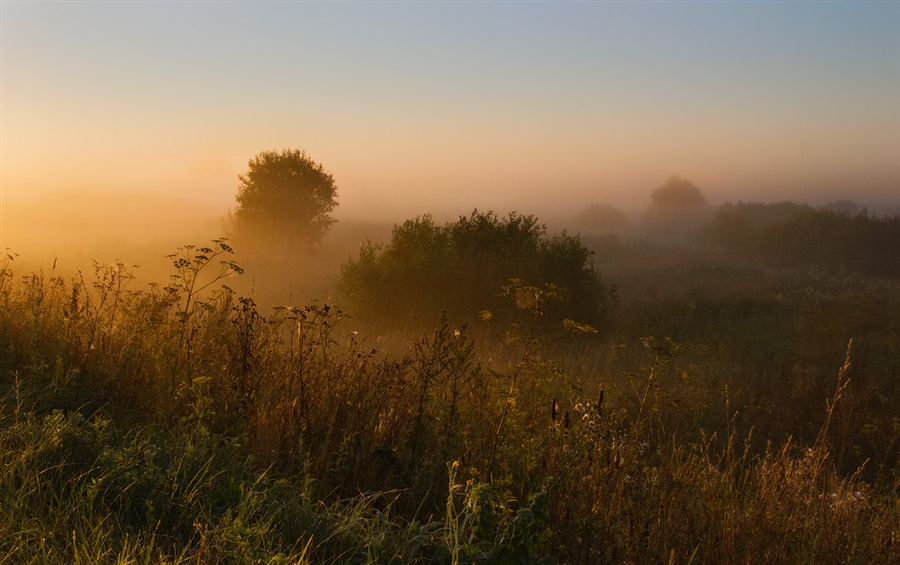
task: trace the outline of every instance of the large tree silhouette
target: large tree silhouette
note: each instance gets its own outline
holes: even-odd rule
[[[254,241],[282,246],[311,245],[320,242],[335,221],[329,214],[337,206],[336,197],[337,188],[333,176],[301,150],[288,149],[280,151],[263,151],[249,161],[247,174],[238,176],[241,182],[236,196],[237,206],[230,218],[233,235],[239,238],[248,238]]]

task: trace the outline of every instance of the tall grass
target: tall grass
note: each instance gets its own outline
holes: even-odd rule
[[[726,367],[741,355],[724,355],[687,333],[694,343],[630,333],[626,323],[595,333],[575,323],[548,335],[538,323],[540,301],[510,299],[508,321],[475,320],[469,326],[444,319],[420,336],[395,337],[406,349],[386,355],[374,349],[377,324],[361,325],[332,304],[292,305],[266,312],[220,285],[238,270],[224,241],[207,248],[184,247],[173,256],[173,276],[167,285],[133,290],[132,271],[120,264],[98,265],[92,277],[65,280],[49,272],[17,277],[8,261],[0,269],[0,563],[866,563],[898,561],[900,512],[895,442],[883,427],[891,411],[877,404],[873,386],[891,399],[884,374],[897,332],[893,322],[881,321],[846,354],[846,340],[836,352],[810,349],[808,364],[786,366],[793,382],[742,382],[758,365]],[[797,417],[811,420],[795,437],[785,437],[779,423],[752,429],[752,395],[769,400],[784,387],[797,392],[786,400],[818,399],[818,406],[794,406]],[[702,308],[720,308],[751,330],[759,321],[800,308],[820,314],[822,328],[838,323],[847,312],[838,309],[835,320],[798,298],[785,309],[752,296],[749,313],[713,294]],[[720,322],[662,306],[661,315],[694,328]],[[819,343],[794,336],[789,355],[771,351],[773,365]],[[878,453],[854,466],[850,454]],[[775,406],[773,419],[788,413],[788,406]],[[882,320],[872,311],[859,320]]]

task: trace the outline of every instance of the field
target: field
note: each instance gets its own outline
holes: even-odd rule
[[[284,257],[235,254],[226,240],[171,251],[169,274],[148,285],[123,263],[97,264],[93,273],[62,275],[53,268],[18,271],[19,258],[8,258],[0,271],[0,563],[900,563],[900,278],[819,257],[815,263],[792,260],[773,234],[739,248],[696,242],[676,245],[606,236],[581,240],[615,303],[592,320],[553,318],[553,288],[516,280],[491,290],[491,304],[426,302],[390,313],[343,302],[336,277],[367,234],[388,232],[363,225],[340,232],[345,242]]]

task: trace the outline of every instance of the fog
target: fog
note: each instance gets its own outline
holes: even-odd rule
[[[627,214],[638,240],[651,192],[673,174],[691,179],[713,207],[728,201],[799,201],[817,205],[850,198],[874,214],[900,209],[900,136],[897,7],[895,3],[432,3],[78,3],[4,3],[0,34],[3,81],[0,164],[0,247],[19,253],[18,265],[82,269],[93,260],[140,263],[145,273],[165,273],[165,255],[184,243],[200,244],[223,234],[222,220],[234,206],[239,176],[259,151],[301,148],[333,175],[338,188],[337,224],[305,272],[332,273],[368,238],[385,239],[393,224],[427,213],[444,222],[476,210],[533,214],[553,230],[575,227],[571,220],[591,204],[608,205]]]
[[[138,284],[166,281],[171,272],[171,261],[165,257],[186,243],[201,246],[226,234],[226,216],[233,207],[238,177],[226,181],[232,170],[219,164],[215,172],[222,187],[210,182],[205,190],[184,190],[189,196],[175,196],[170,191],[69,189],[44,192],[30,198],[3,198],[0,213],[0,248],[18,255],[14,261],[18,273],[54,267],[58,274],[90,273],[94,260],[103,263],[118,261],[137,266]],[[645,216],[651,203],[650,193],[666,179],[634,181],[616,186],[540,186],[533,180],[520,190],[510,186],[454,191],[438,178],[431,179],[432,188],[409,192],[404,198],[374,198],[383,191],[357,186],[352,179],[345,189],[339,173],[335,173],[339,206],[334,215],[337,222],[325,239],[314,251],[306,250],[291,258],[254,256],[237,246],[237,259],[249,269],[243,279],[230,285],[272,304],[291,300],[332,299],[335,276],[339,273],[341,264],[356,256],[364,241],[387,242],[392,225],[429,213],[439,222],[452,221],[477,209],[504,215],[512,211],[536,216],[553,233],[566,229],[571,233],[603,231],[604,226],[586,228],[576,217],[590,205],[599,204],[625,213],[630,228],[616,229],[624,239],[646,240]],[[690,177],[714,207],[728,201],[771,201],[792,200],[817,206],[839,199],[851,200],[874,215],[900,213],[900,195],[896,181],[888,175],[844,179],[778,179],[761,173],[745,183],[708,186]]]
[[[160,194],[104,191],[73,190],[50,192],[29,200],[5,200],[3,204],[1,246],[19,255],[16,260],[23,265],[49,267],[57,258],[60,267],[83,268],[94,260],[105,262],[118,260],[132,262],[159,254],[161,259],[178,245],[207,239],[221,230],[221,212],[190,201]]]

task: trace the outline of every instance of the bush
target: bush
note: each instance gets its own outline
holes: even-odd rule
[[[900,245],[900,216],[878,218],[869,215],[866,211],[853,215],[828,208],[817,209],[791,202],[781,202],[776,204],[750,203],[727,204],[719,208],[703,235],[706,240],[734,251],[745,253],[751,258],[768,262],[777,266],[796,266],[800,265],[841,269],[869,276],[900,277],[900,256],[896,253]]]
[[[786,222],[776,225],[762,233],[754,245],[754,252],[760,256],[769,257],[778,264],[787,265],[799,264],[818,265],[834,268],[841,268],[864,275],[886,277],[900,277],[900,256],[897,252],[900,247],[900,217],[884,218],[871,217],[865,211],[854,216],[825,209],[811,209],[797,215]]]
[[[805,210],[809,209],[809,205],[796,203],[792,201],[785,201],[774,203],[752,202],[740,202],[734,203],[728,202],[718,207],[713,217],[701,234],[702,239],[717,244],[730,247],[737,247],[746,246],[751,238],[775,224],[784,222]]]
[[[494,309],[500,306],[498,293],[514,279],[549,290],[562,299],[551,312],[554,317],[566,316],[590,323],[598,323],[614,305],[614,289],[603,284],[591,261],[591,252],[584,247],[578,237],[561,233],[551,237],[535,217],[511,213],[504,219],[492,212],[481,213],[476,210],[468,217],[463,216],[456,222],[439,225],[428,215],[416,218],[394,228],[391,242],[384,246],[367,243],[362,246],[359,258],[342,266],[338,288],[356,312],[374,316],[385,315],[407,317],[426,316],[431,319],[438,311],[445,310],[455,315],[470,316],[484,309]]]

